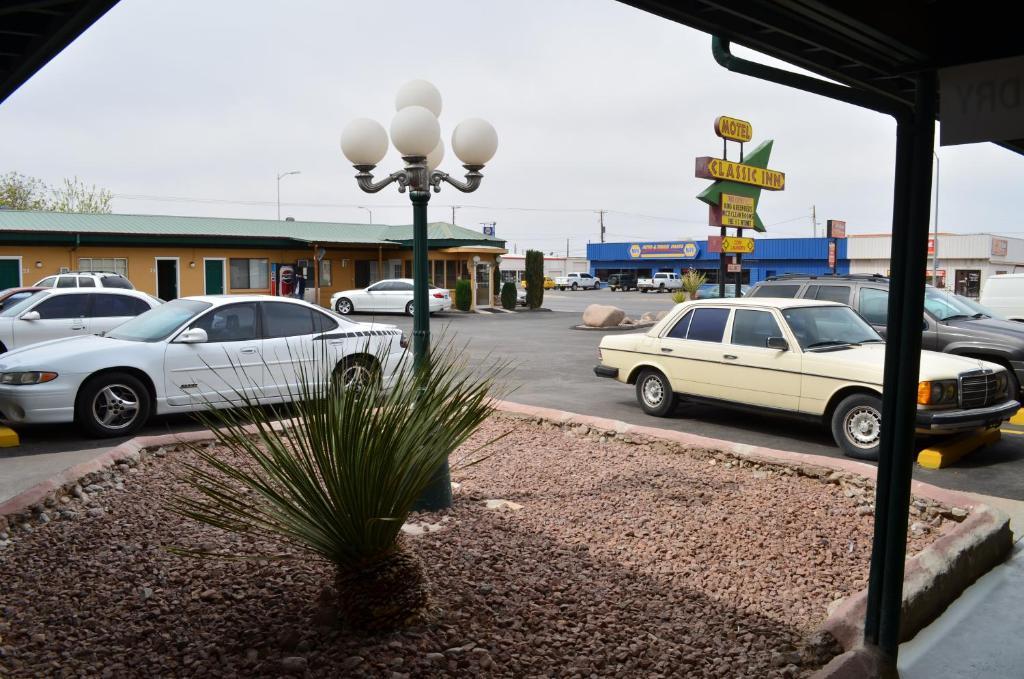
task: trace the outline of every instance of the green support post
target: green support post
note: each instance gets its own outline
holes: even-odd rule
[[[414,228],[413,263],[414,292],[413,345],[414,370],[429,369],[430,334],[429,323],[428,282],[429,276],[427,218],[427,208],[430,197],[429,190],[423,191],[412,190],[410,196],[413,204]],[[416,503],[413,509],[421,511],[433,511],[451,507],[452,503],[450,470],[448,461],[445,459]]]

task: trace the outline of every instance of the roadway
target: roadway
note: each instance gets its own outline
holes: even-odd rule
[[[593,376],[597,346],[604,332],[573,330],[585,305],[596,302],[618,305],[635,319],[646,311],[655,312],[672,308],[671,295],[650,293],[597,291],[560,292],[548,290],[543,305],[552,312],[480,315],[446,314],[432,318],[433,341],[449,336],[476,361],[508,359],[514,367],[509,379],[510,399],[528,404],[568,410],[755,445],[836,457],[841,456],[825,428],[814,424],[683,401],[670,419],[646,416],[636,402],[633,387]],[[1001,442],[971,454],[952,467],[932,471],[915,465],[914,478],[945,487],[1024,501],[1024,435],[1005,433]],[[0,450],[0,467],[4,458],[23,458],[30,455],[106,447],[119,440],[86,440],[72,425],[18,429],[23,442],[19,448]],[[190,416],[154,419],[141,433],[145,434],[167,433],[201,428]],[[402,315],[376,318],[411,331],[412,319]]]

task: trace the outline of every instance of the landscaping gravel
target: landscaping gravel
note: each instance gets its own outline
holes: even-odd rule
[[[215,553],[271,543],[225,534],[169,513],[165,506],[189,451],[162,451],[126,468],[115,468],[44,507],[48,523],[35,518],[11,527],[0,553],[0,676],[165,677],[307,676],[311,677],[554,676],[792,677],[809,675],[821,662],[801,654],[802,643],[826,617],[829,604],[866,586],[873,520],[871,487],[848,475],[810,472],[741,461],[713,451],[692,451],[581,427],[564,428],[496,415],[484,425],[462,451],[511,429],[484,463],[454,470],[458,488],[453,510],[413,516],[408,545],[424,561],[435,601],[428,619],[406,630],[379,637],[360,636],[326,625],[317,601],[333,578],[330,565],[285,548],[286,561],[196,559],[167,552],[172,545]],[[919,500],[912,510],[909,552],[917,552],[943,531],[944,518],[963,518]]]

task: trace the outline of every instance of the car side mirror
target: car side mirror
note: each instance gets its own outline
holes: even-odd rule
[[[32,310],[33,311],[28,311],[21,315],[20,318],[21,320],[30,321],[36,321],[42,319],[38,311]]]
[[[787,351],[789,347],[787,340],[782,337],[768,337],[766,343],[767,348],[777,349],[781,351]]]
[[[193,344],[204,343],[208,342],[208,334],[203,328],[191,328],[181,333],[174,341],[176,343]]]

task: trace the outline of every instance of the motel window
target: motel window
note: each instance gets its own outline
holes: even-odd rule
[[[127,258],[83,258],[78,259],[78,267],[80,272],[111,272],[127,276],[128,269],[127,262]]]
[[[235,289],[264,289],[269,287],[269,260],[264,258],[242,259],[231,258],[230,263],[230,288]]]
[[[332,285],[332,272],[331,261],[324,259],[319,264],[319,286],[324,287],[328,287]]]
[[[433,260],[430,262],[431,266],[431,283],[439,288],[443,288],[447,287],[445,280],[445,260]]]

